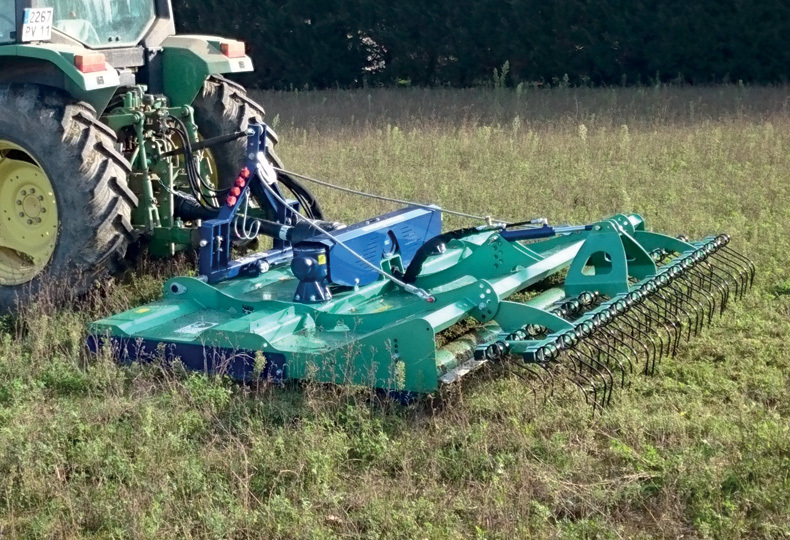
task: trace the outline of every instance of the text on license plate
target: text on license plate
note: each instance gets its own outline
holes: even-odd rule
[[[26,8],[24,11],[24,16],[21,41],[25,42],[36,41],[45,41],[51,39],[53,15],[53,8]]]

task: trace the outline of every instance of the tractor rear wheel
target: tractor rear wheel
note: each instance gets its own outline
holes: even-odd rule
[[[194,101],[195,119],[202,137],[209,138],[246,130],[252,118],[257,123],[263,122],[265,113],[262,106],[248,97],[246,89],[242,86],[223,77],[214,75],[207,79],[201,92]],[[232,185],[245,163],[246,140],[242,138],[236,141],[213,149],[213,155],[217,166],[221,189]],[[277,142],[277,136],[269,129],[267,145],[270,159],[276,166],[281,167],[282,163],[274,152],[274,146]]]
[[[202,91],[194,101],[195,119],[202,137],[209,138],[246,130],[251,120],[259,123],[263,121],[265,113],[262,106],[249,98],[244,87],[223,77],[211,76],[205,82]],[[246,140],[242,139],[213,150],[213,155],[217,168],[220,188],[231,187],[246,160]],[[296,180],[285,174],[278,174],[279,180],[301,203],[303,214],[312,219],[324,219],[323,214],[319,204],[310,191]],[[267,152],[269,161],[278,168],[283,168],[282,162],[276,154],[274,148],[278,141],[276,134],[270,129],[267,129]]]
[[[0,115],[0,311],[13,311],[19,302],[26,304],[42,287],[47,279],[54,279],[51,291],[65,290],[77,294],[85,291],[99,274],[118,270],[134,233],[129,219],[137,200],[126,184],[131,165],[115,150],[116,135],[96,119],[95,112],[88,104],[75,101],[64,93],[35,85],[0,85],[0,108],[7,113]]]

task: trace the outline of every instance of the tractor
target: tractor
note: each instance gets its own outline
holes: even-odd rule
[[[242,41],[209,36],[176,35],[171,0],[0,0],[0,193],[0,310],[8,311],[31,298],[48,278],[67,283],[70,291],[85,291],[97,277],[123,268],[129,246],[144,242],[152,256],[165,257],[197,247],[196,225],[217,212],[217,198],[235,178],[244,159],[245,141],[232,136],[244,133],[250,121],[263,121],[264,108],[248,97],[246,90],[222,75],[254,70]],[[282,178],[317,217],[308,192],[292,178]],[[267,160],[280,164],[273,150],[278,137],[268,129]],[[204,144],[212,140],[221,147]]]

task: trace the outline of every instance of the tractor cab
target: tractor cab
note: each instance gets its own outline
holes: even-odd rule
[[[61,89],[78,99],[88,103],[101,113],[117,90],[143,84],[151,94],[167,95],[173,105],[181,106],[191,104],[208,76],[219,74],[253,71],[252,60],[246,56],[243,42],[211,36],[176,36],[171,0],[0,0],[0,84],[31,82]]]
[[[128,47],[137,45],[157,18],[153,0],[133,0],[126,2],[121,2],[106,0],[40,0],[39,7],[53,9],[52,25],[53,31],[69,39],[73,39],[90,48]]]

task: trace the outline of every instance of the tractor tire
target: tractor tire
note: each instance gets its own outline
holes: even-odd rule
[[[116,149],[116,137],[113,131],[100,123],[91,105],[76,101],[62,91],[31,84],[0,85],[0,163],[0,310],[10,312],[31,301],[40,290],[55,296],[71,297],[85,292],[98,277],[121,269],[127,248],[135,238],[130,216],[138,200],[126,184],[131,165]]]
[[[198,129],[204,139],[246,130],[251,120],[259,123],[263,121],[265,113],[263,107],[248,97],[244,87],[223,77],[214,75],[208,78],[204,84],[202,91],[192,104]],[[243,138],[214,149],[213,156],[218,170],[219,188],[227,188],[232,186],[246,160],[246,142]],[[301,201],[304,211],[310,219],[324,219],[320,205],[310,191],[295,179],[285,174],[278,174],[279,181]],[[273,149],[279,140],[273,130],[267,129],[267,157],[274,166],[283,169],[283,164]]]
[[[242,86],[223,77],[214,75],[207,79],[200,93],[192,104],[195,112],[195,119],[201,136],[206,139],[246,130],[251,120],[259,123],[263,121],[265,114],[263,107],[248,97],[246,89]],[[213,149],[213,156],[218,169],[221,189],[232,186],[246,160],[246,140],[243,138]],[[273,151],[277,141],[277,135],[269,129],[267,148],[269,158],[274,165],[282,168],[282,163]]]

